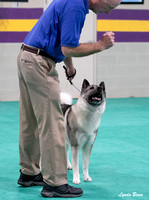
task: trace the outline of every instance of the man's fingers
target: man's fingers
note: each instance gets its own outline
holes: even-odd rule
[[[103,34],[104,35],[115,35],[115,33],[111,31],[108,31]]]
[[[100,41],[100,43],[103,47],[103,49],[107,49],[113,46],[115,42],[115,33],[113,32],[107,32],[105,33],[104,33]]]
[[[71,68],[70,70],[70,68],[66,68],[65,66],[62,67],[65,69],[65,73],[67,78],[67,80],[72,81],[73,77],[74,78],[76,74],[76,69],[75,68]]]

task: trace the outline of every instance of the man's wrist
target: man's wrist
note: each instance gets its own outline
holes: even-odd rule
[[[105,50],[105,47],[102,41],[101,40],[97,42],[97,46],[98,52]]]

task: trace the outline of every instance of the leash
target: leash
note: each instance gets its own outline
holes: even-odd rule
[[[67,72],[67,69],[64,65],[63,67],[66,73],[67,78],[70,78],[75,76],[76,72],[76,71],[75,69],[75,74],[74,74],[71,76],[69,76]],[[72,81],[68,80],[71,85],[80,93],[82,92],[76,87]]]
[[[72,86],[81,93],[81,91],[71,82],[73,81],[69,81]]]

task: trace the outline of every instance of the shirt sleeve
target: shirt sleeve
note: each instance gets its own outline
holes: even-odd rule
[[[61,26],[61,46],[76,47],[80,45],[79,43],[80,37],[81,32],[84,24],[85,18],[85,16],[79,11],[73,11],[68,13],[62,17]]]

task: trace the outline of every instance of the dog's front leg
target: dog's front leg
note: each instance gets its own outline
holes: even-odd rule
[[[89,171],[88,170],[90,155],[92,150],[92,146],[88,146],[90,147],[84,147],[82,150],[83,165],[83,173],[84,181],[89,182],[93,181],[92,180],[92,179],[89,175]]]
[[[79,163],[78,158],[79,148],[77,147],[71,147],[72,162],[73,176],[73,183],[76,184],[80,184],[80,180],[79,169]]]
[[[72,166],[69,160],[69,144],[68,140],[66,140],[66,144],[67,156],[67,168],[68,170],[72,170]]]

